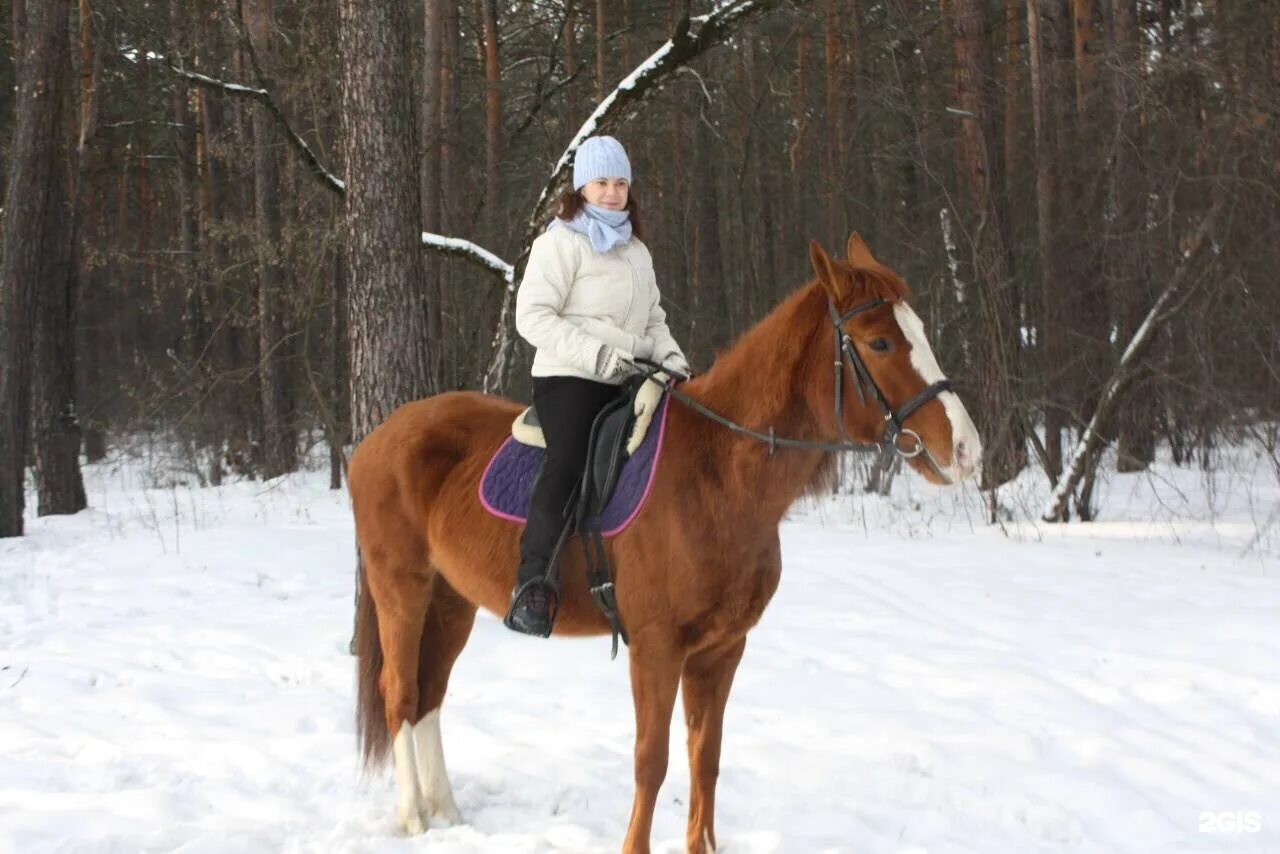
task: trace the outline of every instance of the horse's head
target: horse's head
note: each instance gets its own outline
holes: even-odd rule
[[[856,232],[848,238],[846,261],[832,260],[816,242],[811,242],[810,253],[818,284],[828,297],[831,331],[821,338],[833,356],[839,343],[843,362],[836,407],[828,410],[846,436],[863,443],[891,441],[914,468],[934,483],[954,483],[977,473],[982,449],[977,430],[960,399],[949,387],[925,336],[923,324],[907,302],[909,291],[904,281],[873,257]],[[827,400],[831,400],[831,386],[827,386]]]

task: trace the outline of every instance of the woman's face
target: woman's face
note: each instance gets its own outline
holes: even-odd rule
[[[625,210],[628,201],[629,183],[625,178],[617,177],[595,179],[587,183],[581,188],[581,192],[586,202],[611,210]]]

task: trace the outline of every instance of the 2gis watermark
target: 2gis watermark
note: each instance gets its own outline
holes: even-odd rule
[[[1263,826],[1262,816],[1260,812],[1237,810],[1235,811],[1200,811],[1199,816],[1199,832],[1204,833],[1229,834],[1249,834],[1262,832]]]

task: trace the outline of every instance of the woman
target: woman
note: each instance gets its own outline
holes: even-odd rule
[[[649,251],[641,241],[635,200],[630,191],[631,167],[623,146],[611,136],[588,137],[576,152],[572,192],[565,192],[550,227],[534,241],[516,301],[516,331],[536,349],[532,368],[534,401],[548,449],[531,495],[527,523],[522,535],[517,578],[505,624],[516,631],[543,637],[551,633],[555,589],[548,578],[554,548],[567,521],[566,507],[583,469],[590,429],[598,411],[618,394],[618,388],[634,370],[632,359],[649,359],[687,377],[689,364],[667,327]]]

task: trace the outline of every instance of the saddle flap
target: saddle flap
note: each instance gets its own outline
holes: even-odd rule
[[[623,393],[601,410],[595,419],[592,428],[580,508],[580,519],[598,515],[604,508],[612,494],[619,473],[628,456],[627,445],[634,417],[634,387],[624,387]]]

